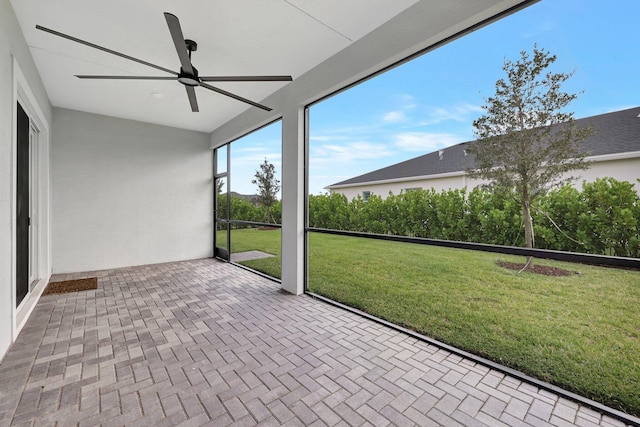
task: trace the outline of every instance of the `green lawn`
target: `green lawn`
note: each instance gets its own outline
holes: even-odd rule
[[[279,229],[275,230],[261,230],[255,229],[239,229],[231,231],[231,247],[232,253],[245,252],[243,251],[257,250],[274,255],[273,257],[247,261],[240,263],[258,271],[263,272],[273,277],[281,278],[281,234]]]
[[[586,266],[548,261],[539,262],[580,273],[564,277],[548,277],[525,273],[518,274],[495,265],[497,259],[522,262],[522,258],[480,252],[312,233],[309,237],[309,290],[344,303],[447,343],[519,370],[530,375],[637,416],[640,409],[640,272]],[[280,259],[280,231],[233,230],[232,247],[235,253],[241,247],[246,249],[268,248],[279,257],[245,263],[253,268],[273,274]]]

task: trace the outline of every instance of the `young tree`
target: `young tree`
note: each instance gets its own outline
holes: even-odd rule
[[[228,198],[225,183],[226,185],[226,179],[215,179],[216,193],[216,218],[228,219]]]
[[[278,201],[276,196],[280,188],[280,181],[275,178],[275,169],[274,165],[268,162],[266,158],[260,166],[260,169],[255,172],[255,179],[251,181],[258,186],[258,200],[265,211],[265,218],[266,222],[275,222],[271,214],[271,207]]]
[[[216,182],[216,191],[218,195],[220,195],[225,185],[225,180],[223,179],[218,179]]]
[[[561,87],[574,73],[555,73],[545,70],[556,61],[556,56],[534,45],[533,54],[522,51],[520,59],[515,62],[505,60],[503,68],[507,76],[498,80],[495,85],[495,95],[485,100],[485,114],[473,122],[474,133],[479,140],[467,146],[467,152],[475,156],[475,168],[468,171],[471,177],[484,179],[494,191],[503,191],[513,196],[522,208],[525,237],[525,247],[532,248],[534,243],[533,225],[531,215],[532,204],[537,197],[554,187],[559,186],[573,179],[566,174],[572,170],[589,168],[585,158],[588,153],[581,151],[582,141],[591,134],[591,128],[577,128],[573,122],[573,113],[564,110],[578,95],[562,91]],[[525,268],[532,268],[533,257],[528,257]]]

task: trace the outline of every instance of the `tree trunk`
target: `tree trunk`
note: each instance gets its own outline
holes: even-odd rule
[[[533,248],[534,236],[532,218],[531,219],[530,202],[528,201],[524,201],[522,207],[523,205],[523,213],[525,233],[525,248]],[[533,256],[528,256],[525,266],[522,270],[533,269]]]

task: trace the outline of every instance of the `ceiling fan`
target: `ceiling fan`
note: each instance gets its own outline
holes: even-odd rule
[[[172,77],[154,76],[95,75],[75,75],[81,79],[104,79],[127,80],[176,80],[185,86],[188,98],[193,112],[199,112],[197,100],[194,88],[199,86],[267,111],[271,111],[271,108],[208,84],[207,82],[248,82],[271,81],[292,81],[292,77],[284,75],[258,76],[199,76],[198,71],[191,63],[191,54],[197,50],[197,42],[184,38],[179,20],[175,15],[165,12],[164,15],[180,61],[181,67],[179,72],[174,71],[110,49],[95,44],[36,24],[36,29],[41,30],[66,39],[157,69],[173,75]]]

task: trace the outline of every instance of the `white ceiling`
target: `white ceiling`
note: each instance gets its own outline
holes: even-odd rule
[[[183,85],[175,81],[79,80],[74,74],[141,75],[171,76],[155,69],[34,29],[38,24],[179,72],[179,61],[162,12],[171,12],[179,18],[185,38],[194,39],[198,44],[198,50],[193,53],[192,62],[201,75],[291,75],[295,79],[416,3],[418,0],[219,0],[63,0],[10,0],[41,76],[51,102],[54,106],[194,130],[210,132],[244,111],[253,107],[202,88],[196,88],[200,112],[192,113]],[[281,82],[216,83],[221,88],[258,102],[290,83]]]

